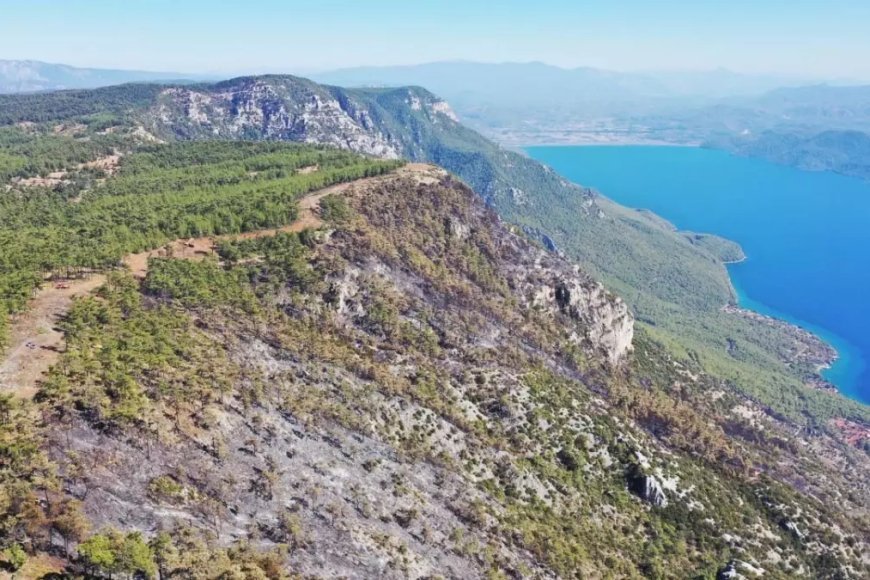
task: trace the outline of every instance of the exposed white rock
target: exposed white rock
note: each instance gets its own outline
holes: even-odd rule
[[[604,350],[610,363],[615,364],[624,358],[631,348],[633,336],[633,318],[622,300],[613,296],[600,285],[578,276],[557,282],[543,294],[538,294],[547,302],[554,304],[571,318],[583,323],[582,328],[572,336],[573,342],[580,343],[586,340]]]
[[[510,192],[512,199],[515,204],[519,206],[524,206],[529,204],[529,197],[524,190],[516,187],[511,187]]]
[[[743,561],[739,561],[738,566],[744,571],[754,576],[761,576],[765,574],[765,570],[748,562]]]
[[[644,469],[649,469],[651,465],[648,457],[639,450],[635,450],[635,455],[638,462]]]
[[[460,122],[458,117],[446,101],[436,101],[431,104],[431,109],[434,113],[442,115],[454,122]]]
[[[656,507],[666,507],[668,504],[668,500],[660,482],[654,476],[648,475],[641,478],[637,484],[638,495],[645,501]]]
[[[745,579],[745,577],[737,571],[737,566],[736,562],[729,562],[726,566],[717,573],[716,580],[738,580]]]
[[[784,529],[788,531],[794,535],[799,540],[803,539],[804,535],[800,530],[795,522],[791,521],[786,521],[783,525]]]
[[[411,91],[409,91],[409,96],[407,101],[406,101],[412,110],[418,111],[422,110],[422,103],[418,96]]]
[[[153,118],[157,129],[165,131],[175,129],[178,121],[172,111],[179,111],[183,113],[188,129],[194,132],[204,131],[216,136],[237,137],[254,134],[259,138],[292,140],[315,144],[325,144],[383,158],[395,159],[400,157],[399,148],[385,135],[376,129],[368,111],[349,100],[340,102],[326,92],[304,84],[294,85],[293,90],[307,90],[307,94],[294,94],[292,99],[281,93],[281,86],[261,80],[253,80],[236,86],[235,90],[207,93],[187,88],[170,88],[163,91],[160,104]]]
[[[447,221],[447,227],[450,234],[453,238],[459,241],[462,241],[469,237],[471,231],[468,225],[454,217],[450,217]]]

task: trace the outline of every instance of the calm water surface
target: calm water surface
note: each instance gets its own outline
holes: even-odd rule
[[[571,180],[599,189],[603,194],[626,206],[651,209],[683,229],[717,234],[739,242],[749,258],[744,262],[728,266],[742,306],[797,323],[819,334],[838,349],[841,359],[824,375],[849,396],[870,404],[870,372],[866,363],[870,358],[870,182],[828,173],[807,172],[754,159],[736,157],[724,152],[684,147],[611,146],[585,147],[533,147],[526,150],[532,157],[547,164]]]

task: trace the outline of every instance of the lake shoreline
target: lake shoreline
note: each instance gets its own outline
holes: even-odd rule
[[[560,130],[523,131],[493,128],[480,128],[481,132],[489,136],[501,145],[505,147],[522,151],[531,147],[586,147],[635,146],[668,147],[703,148],[706,142],[702,140],[669,140],[653,136],[646,136],[637,133],[599,132],[566,129]]]
[[[788,363],[808,365],[812,367],[816,376],[808,377],[807,383],[811,388],[831,392],[839,392],[844,396],[849,396],[842,392],[832,383],[824,378],[824,372],[831,369],[841,358],[839,351],[820,336],[803,326],[741,306],[737,304],[727,304],[721,308],[723,312],[772,326],[776,326],[782,329],[808,348],[809,352],[804,351],[804,356],[795,356],[783,360]]]
[[[734,274],[726,265],[728,275],[735,292],[736,304],[732,305],[735,309],[748,313],[755,317],[768,320],[774,323],[806,335],[830,351],[831,355],[827,357],[818,356],[815,368],[818,380],[811,380],[809,386],[821,390],[838,393],[843,396],[867,405],[867,403],[857,392],[853,392],[828,376],[831,372],[850,375],[849,364],[861,364],[860,356],[855,355],[856,347],[830,330],[798,320],[791,316],[777,311],[751,298],[735,283]]]
[[[792,334],[797,334],[809,342],[815,342],[818,355],[814,364],[818,380],[811,380],[811,386],[820,390],[841,392],[836,386],[825,378],[823,373],[833,368],[837,361],[841,360],[841,355],[836,346],[803,324],[779,316],[768,314],[763,311],[740,305],[748,300],[736,286],[729,266],[741,264],[748,260],[749,256],[745,254],[738,260],[721,260],[726,269],[735,299],[735,304],[727,304],[722,308],[723,312],[730,313],[774,325],[778,325],[786,329]],[[789,362],[795,363],[802,362],[793,357]],[[768,313],[771,309],[765,308]]]

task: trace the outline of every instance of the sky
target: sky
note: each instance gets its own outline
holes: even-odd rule
[[[544,62],[564,67],[587,66],[625,71],[730,69],[738,72],[870,81],[870,0],[304,0],[0,0],[0,59],[32,59],[81,66],[214,74],[275,72],[306,73],[353,66],[409,64],[445,60]]]

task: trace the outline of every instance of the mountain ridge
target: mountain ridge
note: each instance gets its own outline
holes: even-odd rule
[[[61,325],[67,345],[32,401],[3,397],[0,431],[0,543],[9,555],[53,553],[70,573],[206,578],[223,577],[283,578],[303,575],[386,577],[681,577],[763,572],[771,578],[864,576],[868,460],[861,438],[870,423],[862,406],[804,385],[801,364],[779,360],[789,344],[780,329],[721,311],[732,292],[721,261],[738,250],[719,239],[678,232],[658,217],[624,208],[459,125],[435,96],[419,89],[347,91],[289,77],[267,77],[201,85],[141,86],[0,98],[5,125],[0,128],[0,308],[18,311],[45,277],[108,275],[97,296],[75,301]],[[318,201],[315,228],[259,238],[254,232],[298,223],[307,194],[334,183],[349,184]],[[453,170],[411,167],[350,151],[355,148],[435,161]],[[127,272],[121,259],[130,252],[149,252],[148,268]]]
[[[193,85],[132,85],[85,91],[66,91],[50,94],[0,97],[0,119],[8,123],[57,121],[72,111],[86,120],[98,110],[111,112],[112,118],[97,117],[99,125],[128,124],[140,139],[285,139],[323,143],[361,152],[435,163],[459,175],[510,223],[515,223],[584,265],[590,273],[629,301],[637,318],[651,324],[651,330],[667,342],[677,341],[682,351],[698,351],[763,402],[798,419],[808,405],[825,407],[805,385],[818,383],[817,370],[800,365],[783,367],[780,352],[789,351],[794,337],[766,335],[763,341],[754,326],[721,310],[735,298],[726,269],[718,256],[645,213],[623,208],[595,192],[569,183],[551,170],[526,157],[500,147],[457,122],[444,101],[424,89],[347,89],[320,85],[299,77],[276,75]],[[741,377],[758,373],[757,365],[781,374],[762,387]],[[723,347],[737,340],[743,360],[734,360]]]
[[[860,86],[828,85],[812,80],[767,75],[740,74],[723,68],[707,71],[621,72],[591,67],[559,67],[540,62],[483,63],[459,60],[390,67],[360,67],[315,73],[312,78],[337,85],[393,87],[411,84],[432,89],[454,105],[465,122],[509,144],[595,142],[687,143],[704,145],[813,170],[829,170],[865,178],[868,174],[852,144],[831,139],[830,131],[870,130],[870,125],[848,113],[860,105],[864,94]],[[76,88],[92,88],[129,82],[180,81],[195,83],[210,79],[206,75],[80,68],[37,61],[0,61],[0,93],[29,92]],[[779,112],[791,100],[814,99],[821,115],[793,126],[781,122],[789,112]],[[740,139],[741,132],[749,130],[756,134],[767,132],[763,139]],[[832,110],[845,109],[846,116],[838,120]],[[774,144],[774,133],[782,134]]]
[[[400,67],[364,67],[314,75],[317,80],[346,85],[395,86],[411,82],[428,87],[454,103],[462,117],[476,128],[504,143],[520,145],[555,143],[672,143],[702,145],[766,159],[809,170],[828,170],[864,178],[869,175],[862,158],[864,149],[856,146],[849,134],[852,130],[870,134],[868,87],[859,83],[823,83],[813,80],[747,75],[720,70],[685,73],[620,73],[587,68],[570,69],[535,63],[508,63],[438,62]]]
[[[206,75],[165,72],[143,71],[118,69],[85,68],[55,63],[50,63],[34,60],[0,60],[0,94],[7,93],[37,92],[67,89],[85,89],[134,82],[150,82],[186,80],[191,81],[206,78]]]

